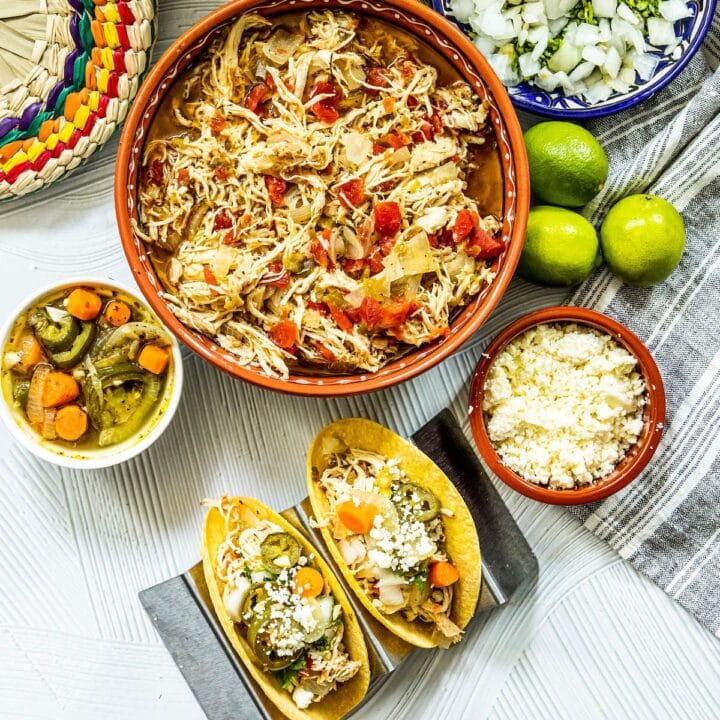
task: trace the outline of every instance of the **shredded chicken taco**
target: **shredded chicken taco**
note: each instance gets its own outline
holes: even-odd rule
[[[144,151],[139,190],[139,219],[133,229],[146,242],[165,287],[164,296],[180,321],[209,337],[244,363],[275,377],[288,377],[290,371],[344,373],[360,369],[374,373],[397,356],[444,336],[457,313],[494,280],[493,263],[506,248],[500,238],[501,218],[481,207],[469,187],[483,148],[495,141],[486,105],[458,75],[449,78],[425,59],[430,49],[385,22],[327,9],[267,19],[256,13],[244,14],[215,41],[202,58],[181,76],[155,116]]]
[[[369,666],[366,645],[355,615],[339,584],[308,541],[280,516],[255,499],[223,496],[218,502],[206,502],[210,506],[205,522],[202,553],[205,577],[216,613],[232,645],[266,695],[286,716],[295,720],[334,720],[345,715],[363,699],[369,685]]]
[[[440,469],[419,450],[383,426],[364,419],[349,419],[330,424],[315,438],[308,459],[308,489],[313,511],[329,549],[352,589],[373,616],[407,642],[422,647],[447,647],[461,640],[463,630],[474,614],[479,596],[481,576],[480,548],[474,522],[458,491]]]

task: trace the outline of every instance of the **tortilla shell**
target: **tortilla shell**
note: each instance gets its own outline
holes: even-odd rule
[[[442,507],[452,512],[452,516],[443,518],[446,534],[446,549],[449,557],[460,573],[460,579],[455,585],[450,619],[461,628],[465,628],[476,611],[481,585],[481,557],[477,531],[470,511],[452,482],[432,460],[413,445],[383,426],[365,419],[353,418],[338,421],[327,426],[317,435],[311,446],[308,456],[308,491],[311,504],[323,537],[330,552],[354,593],[373,617],[405,641],[419,647],[436,647],[438,643],[433,638],[433,625],[420,620],[408,621],[399,613],[384,614],[374,606],[347,566],[327,525],[329,517],[329,503],[317,481],[328,464],[329,455],[340,440],[348,447],[377,453],[388,458],[397,458],[410,481],[431,491],[440,500]]]
[[[210,508],[205,519],[203,540],[201,548],[205,578],[216,614],[231,644],[255,680],[269,699],[284,715],[292,720],[338,720],[361,702],[367,692],[370,676],[369,662],[364,638],[356,616],[342,588],[325,563],[307,539],[279,515],[257,500],[252,498],[238,497],[236,501],[243,504],[259,519],[269,520],[279,526],[299,542],[305,554],[314,553],[314,565],[321,572],[333,595],[342,608],[344,625],[344,645],[351,659],[359,660],[362,664],[357,674],[347,682],[339,683],[337,688],[320,701],[303,710],[296,706],[289,692],[283,689],[273,674],[263,669],[239,628],[227,614],[222,599],[224,584],[218,580],[216,573],[218,550],[226,537],[225,521],[221,512],[215,507]]]

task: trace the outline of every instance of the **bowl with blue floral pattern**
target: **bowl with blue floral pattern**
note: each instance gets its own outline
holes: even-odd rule
[[[600,117],[628,110],[654,95],[676,77],[700,48],[714,16],[717,0],[512,0],[432,0],[433,9],[457,24],[471,38],[496,71],[518,109],[557,119],[580,120]]]

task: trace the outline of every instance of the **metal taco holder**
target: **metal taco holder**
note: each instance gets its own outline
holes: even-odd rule
[[[284,717],[267,699],[235,653],[216,618],[203,576],[202,563],[198,562],[185,573],[139,592],[140,601],[209,720],[257,719],[274,720]],[[473,515],[479,536],[482,558],[482,587],[474,623],[479,613],[503,606],[512,598],[518,598],[534,585],[538,574],[537,559],[513,519],[454,417],[448,410],[444,410],[413,434],[411,440],[443,470],[459,490]],[[328,552],[318,531],[310,526],[311,508],[307,498],[297,505],[282,512],[283,516],[310,539],[343,585],[364,631],[371,665],[371,683],[365,699],[352,715],[381,687],[383,683],[411,652],[428,652],[405,643],[370,616],[350,591]]]

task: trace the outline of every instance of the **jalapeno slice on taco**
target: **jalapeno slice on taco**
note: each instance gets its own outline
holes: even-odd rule
[[[287,717],[297,720],[334,720],[343,716],[363,699],[369,683],[369,666],[366,645],[356,617],[341,587],[306,538],[282,517],[255,499],[225,496],[216,501],[205,501],[210,508],[206,516],[202,551],[205,578],[216,613],[232,645],[266,695]]]
[[[319,433],[311,447],[308,459],[308,488],[311,503],[325,542],[351,588],[373,616],[402,639],[419,647],[448,647],[461,639],[463,630],[475,612],[480,591],[481,565],[479,542],[473,519],[460,494],[447,477],[426,455],[391,431],[376,423],[361,419],[348,419],[331,424]]]

